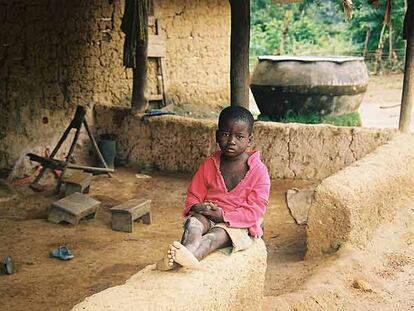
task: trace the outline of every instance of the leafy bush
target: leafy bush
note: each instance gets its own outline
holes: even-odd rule
[[[365,56],[368,63],[368,67],[374,69],[370,64],[378,62],[378,47],[384,18],[385,0],[380,1],[378,9],[369,5],[367,0],[354,0],[354,12],[353,17],[350,21],[346,21],[339,1],[325,0],[305,0],[301,3],[291,4],[273,4],[271,0],[253,0],[251,6],[251,42],[250,49],[251,69],[255,65],[257,56],[262,55],[352,55]],[[389,27],[384,29],[380,47],[381,55],[380,60],[381,68],[393,70],[402,69],[405,53],[405,44],[402,38],[403,21],[405,8],[403,0],[393,0],[391,20],[392,32]]]
[[[292,113],[288,113],[278,121],[270,116],[264,115],[262,114],[258,116],[258,121],[275,121],[285,123],[293,123],[316,124],[329,124],[337,126],[361,126],[361,120],[358,112],[354,112],[338,116],[323,116],[317,113],[298,114]]]

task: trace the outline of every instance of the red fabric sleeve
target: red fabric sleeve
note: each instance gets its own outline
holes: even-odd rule
[[[270,179],[266,168],[264,166],[259,168],[257,174],[258,178],[251,191],[248,195],[245,202],[233,211],[223,211],[223,219],[230,227],[241,228],[249,228],[256,225],[261,217],[262,218],[264,214],[268,204],[270,189]]]
[[[191,182],[187,190],[187,195],[185,203],[185,208],[183,214],[184,216],[188,216],[190,210],[193,205],[203,202],[206,196],[207,192],[207,187],[206,187],[204,171],[205,171],[206,161],[200,167],[193,177]]]

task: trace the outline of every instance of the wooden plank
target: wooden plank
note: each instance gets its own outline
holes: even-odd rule
[[[69,196],[52,203],[52,206],[65,211],[70,214],[83,217],[90,213],[90,212],[95,210],[100,205],[100,201],[98,201],[86,195],[79,193],[74,193]]]
[[[149,100],[152,101],[162,101],[163,99],[163,95],[161,94],[153,94],[149,95]]]
[[[49,168],[53,170],[61,170],[67,165],[65,162],[58,160],[54,160],[56,159],[42,157],[32,153],[28,153],[27,156],[29,157],[30,161],[34,161],[40,163],[43,167],[44,169]]]
[[[148,57],[165,57],[166,54],[165,41],[160,35],[149,35],[148,40]]]
[[[150,206],[151,200],[147,199],[132,199],[124,203],[111,208],[112,213],[113,212],[115,211],[117,212],[132,213],[134,210],[144,206]]]
[[[154,17],[156,16],[149,16],[148,19],[148,26],[156,26],[156,22],[158,20]]]
[[[114,172],[114,169],[109,168],[93,167],[81,165],[71,164],[73,163],[69,163],[68,162],[67,167],[71,169],[83,170],[89,172],[106,172],[104,173],[110,172]]]
[[[83,122],[83,123],[94,148],[94,150],[104,168],[108,169],[110,167],[108,167],[106,162],[102,155],[94,137],[92,134],[92,132],[89,127],[87,122],[85,118]],[[109,177],[113,177],[109,174],[108,173]]]
[[[166,68],[166,60],[165,58],[161,58],[160,61],[160,67],[162,75],[162,90],[163,94],[164,104],[167,105],[166,96],[165,96],[168,91],[169,87],[169,83],[168,74]]]

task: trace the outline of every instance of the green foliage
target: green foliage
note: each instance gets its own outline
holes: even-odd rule
[[[358,112],[355,112],[338,116],[322,116],[317,113],[296,114],[290,112],[285,115],[281,120],[276,120],[269,116],[262,114],[258,116],[258,121],[275,121],[285,123],[292,123],[315,124],[329,124],[337,126],[361,126],[361,122],[360,117]]]
[[[312,124],[316,124],[323,123],[322,120],[322,116],[317,113],[295,114],[297,113],[288,113],[283,117],[281,118],[280,122],[285,123],[299,123]]]
[[[357,0],[353,2],[355,7],[353,17],[350,21],[346,30],[348,36],[352,37],[353,44],[359,45],[359,48],[363,48],[365,41],[367,31],[371,31],[368,43],[368,51],[375,51],[377,48],[382,26],[383,24],[386,1],[380,1],[378,8],[368,4],[368,1],[362,0]],[[404,49],[404,42],[402,36],[404,15],[405,11],[405,0],[392,0],[392,11],[391,20],[393,28],[393,44],[396,49]],[[384,48],[387,50],[389,42],[389,29],[388,27],[385,35]]]
[[[323,117],[323,121],[322,123],[335,125],[338,126],[361,126],[361,121],[360,116],[358,112],[354,112],[352,113],[346,114],[339,116],[334,116],[336,117],[331,116],[327,116]]]
[[[367,0],[354,0],[353,18],[346,22],[340,1],[324,0],[305,0],[301,3],[283,5],[274,3],[270,0],[252,0],[251,5],[251,39],[250,54],[253,67],[256,57],[260,55],[354,55],[366,55],[368,61],[373,61],[377,49],[384,18],[385,0],[380,0],[380,6],[376,8],[369,4]],[[402,37],[403,21],[405,9],[404,0],[393,0],[391,20],[392,20],[391,46],[393,50],[392,55],[400,66],[404,58],[405,43]],[[390,43],[390,32],[387,26],[383,38],[383,58],[388,58]],[[367,32],[370,33],[366,52],[364,51]]]

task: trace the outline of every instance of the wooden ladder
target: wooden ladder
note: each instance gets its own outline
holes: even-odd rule
[[[148,27],[154,27],[155,31],[155,34],[149,34],[148,39],[148,58],[155,58],[157,63],[157,89],[158,93],[149,95],[149,101],[156,101],[161,102],[161,106],[156,108],[164,107],[166,105],[165,94],[167,83],[165,58],[166,54],[165,41],[160,35],[160,30],[158,20],[154,16],[150,16],[148,20]]]

